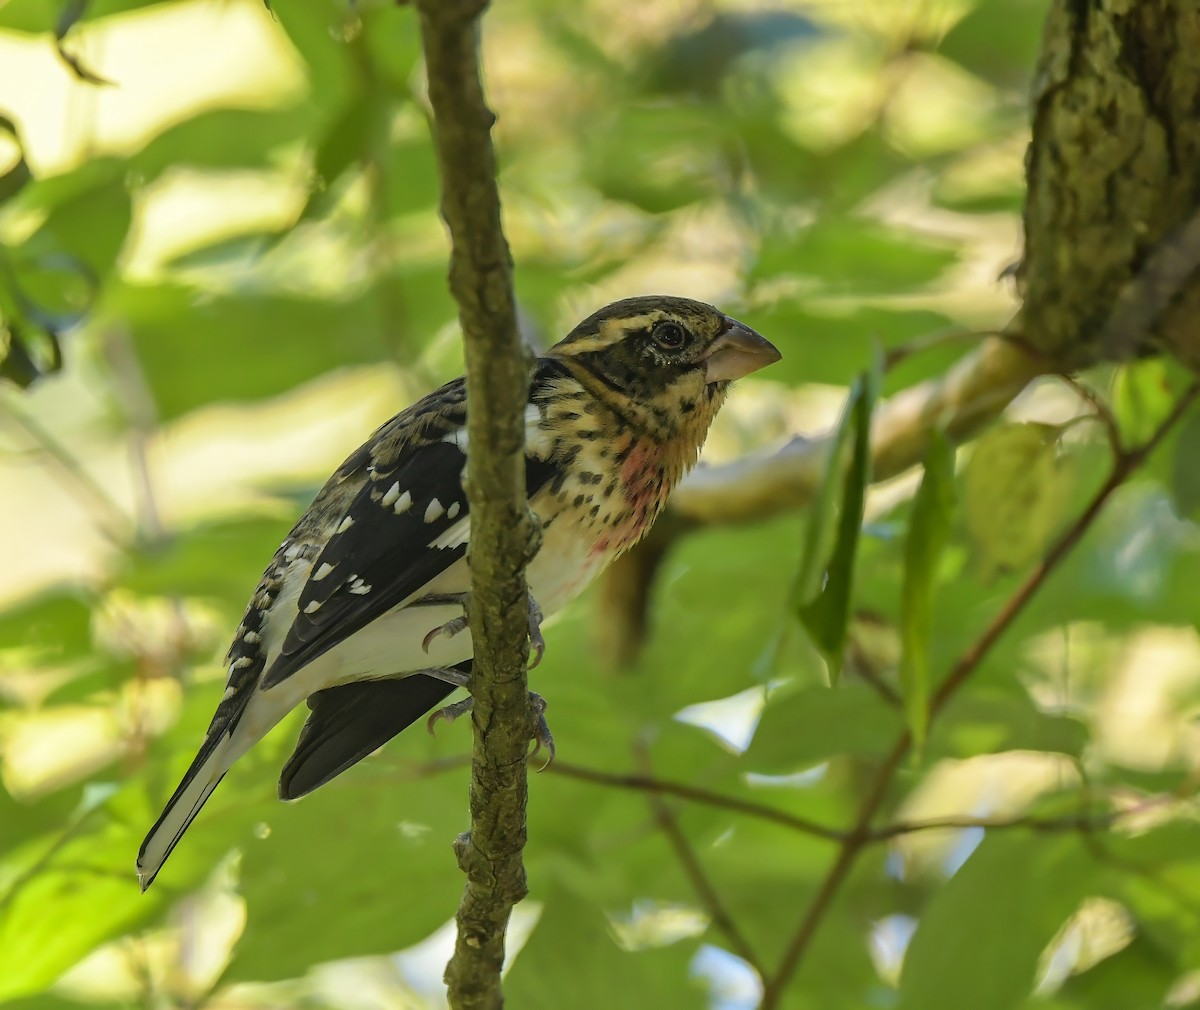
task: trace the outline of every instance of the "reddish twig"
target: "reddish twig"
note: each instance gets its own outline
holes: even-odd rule
[[[656,790],[646,790],[647,800],[655,816],[656,821],[673,848],[682,868],[699,900],[714,926],[724,935],[732,952],[749,964],[761,978],[765,977],[765,969],[749,942],[733,920],[680,827],[669,805]],[[646,747],[640,743],[635,746],[635,753],[648,779],[654,780]]]

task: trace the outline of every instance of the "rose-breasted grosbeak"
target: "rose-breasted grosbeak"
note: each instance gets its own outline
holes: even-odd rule
[[[462,632],[461,602],[470,585],[466,559],[471,524],[463,484],[467,450],[465,381],[460,377],[385,422],[333,475],[278,549],[256,590],[228,653],[228,684],[199,752],[138,852],[137,871],[144,890],[232,763],[305,699],[311,711],[278,785],[280,798],[293,799],[315,789],[375,750],[467,681],[472,653],[469,632]],[[779,359],[780,354],[768,340],[705,303],[656,295],[617,301],[589,317],[538,360],[526,411],[526,479],[530,507],[542,525],[543,543],[526,572],[532,597],[549,613],[573,598],[604,568],[645,534],[678,481],[694,463],[730,382]],[[540,636],[532,619],[531,631],[540,654]]]

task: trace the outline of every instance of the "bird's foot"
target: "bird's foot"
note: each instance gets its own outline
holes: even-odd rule
[[[461,593],[431,594],[413,601],[412,606],[458,605],[464,610],[461,615],[433,628],[422,638],[422,650],[428,653],[431,643],[438,637],[452,638],[467,628],[468,624],[466,606],[469,594],[464,592]]]
[[[451,605],[462,606],[464,613],[434,628],[426,634],[422,640],[422,648],[427,654],[433,641],[439,637],[452,638],[467,628],[468,622],[465,609],[468,597],[468,593],[453,593],[449,594],[432,594],[421,598],[413,602],[412,606]],[[542,660],[545,650],[545,641],[541,631],[541,626],[544,615],[533,595],[528,593],[528,631],[531,655],[529,669],[535,668]]]
[[[544,747],[548,753],[548,758],[539,770],[544,770],[555,758],[556,750],[553,738],[545,716],[547,701],[535,692],[529,692],[529,701],[535,716],[535,725],[534,736],[535,746],[533,754],[538,754]],[[428,717],[426,725],[429,733],[433,735],[437,723],[440,719],[450,723],[473,710],[474,698],[469,697],[435,711]],[[432,671],[421,671],[430,675]]]
[[[548,704],[543,697],[534,692],[529,692],[530,704],[535,716],[535,725],[534,736],[535,746],[533,752],[534,756],[544,748],[547,752],[546,762],[537,770],[543,771],[554,761],[556,750],[553,738],[545,714]]]

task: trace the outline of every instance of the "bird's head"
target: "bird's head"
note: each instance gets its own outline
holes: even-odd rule
[[[661,440],[673,439],[685,431],[698,434],[701,441],[731,382],[781,359],[780,351],[758,333],[708,304],[674,296],[641,296],[612,303],[583,321],[548,353],[564,363],[606,404],[644,433]]]

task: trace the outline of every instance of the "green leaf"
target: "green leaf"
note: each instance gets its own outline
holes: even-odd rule
[[[960,758],[1016,750],[1042,751],[1080,757],[1089,740],[1088,725],[1076,718],[1039,711],[1023,690],[1018,695],[977,688],[956,697],[939,719],[937,733],[928,743],[931,756],[947,755]]]
[[[8,116],[0,114],[0,131],[8,136],[17,149],[17,160],[0,175],[0,204],[4,203],[18,192],[33,178],[27,162],[24,146],[18,129],[14,121]]]
[[[293,105],[265,109],[245,108],[220,108],[204,111],[173,125],[157,135],[129,159],[130,169],[139,175],[144,185],[170,169],[185,166],[218,170],[268,168],[279,148],[304,141],[317,116],[308,103],[300,102]]]
[[[54,32],[56,49],[60,58],[74,73],[76,77],[87,83],[95,85],[108,85],[113,82],[99,76],[84,65],[79,57],[67,50],[64,45],[65,39],[75,24],[83,18],[90,4],[90,0],[62,0],[59,15]]]
[[[1010,1010],[1032,991],[1042,952],[1087,893],[1093,870],[1077,838],[997,831],[988,835],[964,865],[934,897],[925,910],[905,956],[900,989],[902,1010]]]
[[[118,585],[142,594],[171,594],[215,598],[238,610],[244,605],[253,577],[245,568],[248,559],[260,560],[269,558],[293,521],[283,517],[279,519],[250,518],[201,524],[167,540],[140,545],[127,555],[127,568],[119,575]]]
[[[1176,434],[1172,453],[1169,491],[1180,515],[1193,517],[1200,513],[1200,468],[1197,464],[1200,459],[1200,411],[1193,410],[1183,421]]]
[[[88,3],[81,3],[77,0],[9,0],[4,4],[0,4],[0,26],[15,31],[37,34],[52,33],[62,24],[64,18],[69,14],[72,24],[92,21],[123,12],[167,4],[173,0],[94,0]],[[50,72],[59,72],[57,67]]]
[[[909,728],[918,754],[924,746],[929,716],[930,644],[933,631],[933,602],[940,560],[950,534],[955,504],[954,472],[955,450],[943,431],[935,430],[931,435],[924,462],[924,473],[915,497],[904,547],[904,575],[901,599],[900,626],[902,649],[900,668],[900,683]]]
[[[75,593],[52,593],[19,603],[0,613],[0,651],[12,648],[30,649],[35,662],[61,662],[89,654],[92,649],[90,632],[91,612],[89,601]]]
[[[1068,979],[1061,989],[1061,996],[1088,1010],[1129,1010],[1134,1007],[1158,1007],[1163,1005],[1164,998],[1185,968],[1156,944],[1137,935],[1128,946],[1085,971]]]
[[[415,322],[403,316],[384,319],[385,302],[375,289],[352,293],[344,299],[247,292],[212,297],[198,288],[176,284],[145,286],[122,285],[111,290],[105,300],[105,311],[128,326],[150,387],[164,418],[171,418],[219,399],[253,400],[273,396],[335,368],[390,358],[389,337],[397,332],[414,344],[434,330],[417,330]],[[449,299],[441,285],[415,301],[421,310],[441,309]],[[271,337],[287,333],[286,346]]]
[[[841,215],[834,214],[793,232],[779,231],[767,235],[750,276],[752,280],[767,280],[796,275],[820,279],[823,293],[864,295],[911,291],[915,287],[931,283],[959,258],[957,252],[944,244],[931,244],[928,238],[914,232],[907,232],[866,219],[858,212]]]
[[[874,369],[859,376],[851,390],[835,436],[818,500],[812,513],[798,580],[797,615],[827,663],[830,681],[836,684],[840,675],[849,619],[856,556],[871,468],[870,427],[881,371],[878,358]],[[837,515],[836,538],[827,561],[823,556],[823,545],[835,511]],[[850,460],[842,460],[849,444]],[[838,476],[841,484],[839,497],[836,490]]]
[[[1040,556],[1061,522],[1067,508],[1072,481],[1070,469],[1058,457],[1058,428],[1034,423],[1003,424],[989,430],[977,442],[963,472],[963,502],[965,527],[972,543],[982,578],[1023,568]]]
[[[1139,835],[1108,837],[1096,854],[1107,876],[1101,891],[1127,907],[1136,921],[1140,932],[1190,968],[1200,957],[1200,825],[1177,820]]]
[[[835,756],[848,754],[875,756],[890,748],[902,726],[899,711],[885,703],[877,692],[863,685],[847,683],[835,690],[820,686],[811,686],[771,701],[764,711],[750,745],[743,756],[744,765],[753,771],[769,774],[791,774]]]
[[[561,890],[548,894],[538,925],[506,975],[504,987],[507,1004],[526,1010],[558,1010],[568,1004],[573,1010],[658,1010],[663,1007],[700,1009],[709,1005],[706,993],[698,985],[685,983],[688,963],[696,946],[684,940],[668,946],[633,952],[621,949],[614,940],[613,933],[599,909]]]
[[[311,964],[343,957],[394,952],[421,941],[451,917],[464,884],[452,851],[452,840],[468,825],[466,770],[419,781],[379,782],[373,768],[358,767],[312,795],[289,805],[267,800],[258,807],[262,825],[253,837],[242,837],[242,890],[247,902],[248,924],[226,978],[233,980],[268,980],[300,976]],[[411,739],[393,744],[392,750],[425,742]]]
[[[46,207],[48,212],[38,229],[14,251],[14,259],[21,263],[44,264],[76,273],[86,270],[90,278],[104,278],[114,265],[123,246],[132,218],[132,203],[126,184],[124,162],[114,159],[98,158],[65,175],[38,181],[21,194],[21,206]]]
[[[102,793],[90,801],[86,798],[60,831],[9,851],[0,862],[0,1001],[37,992],[57,979],[68,968],[105,941],[134,929],[161,909],[165,895],[139,895],[131,869],[132,839],[102,808],[108,797]]]
[[[43,372],[26,345],[22,330],[12,323],[6,325],[0,319],[0,336],[3,340],[3,344],[0,348],[0,377],[9,380],[22,389],[28,388]]]

